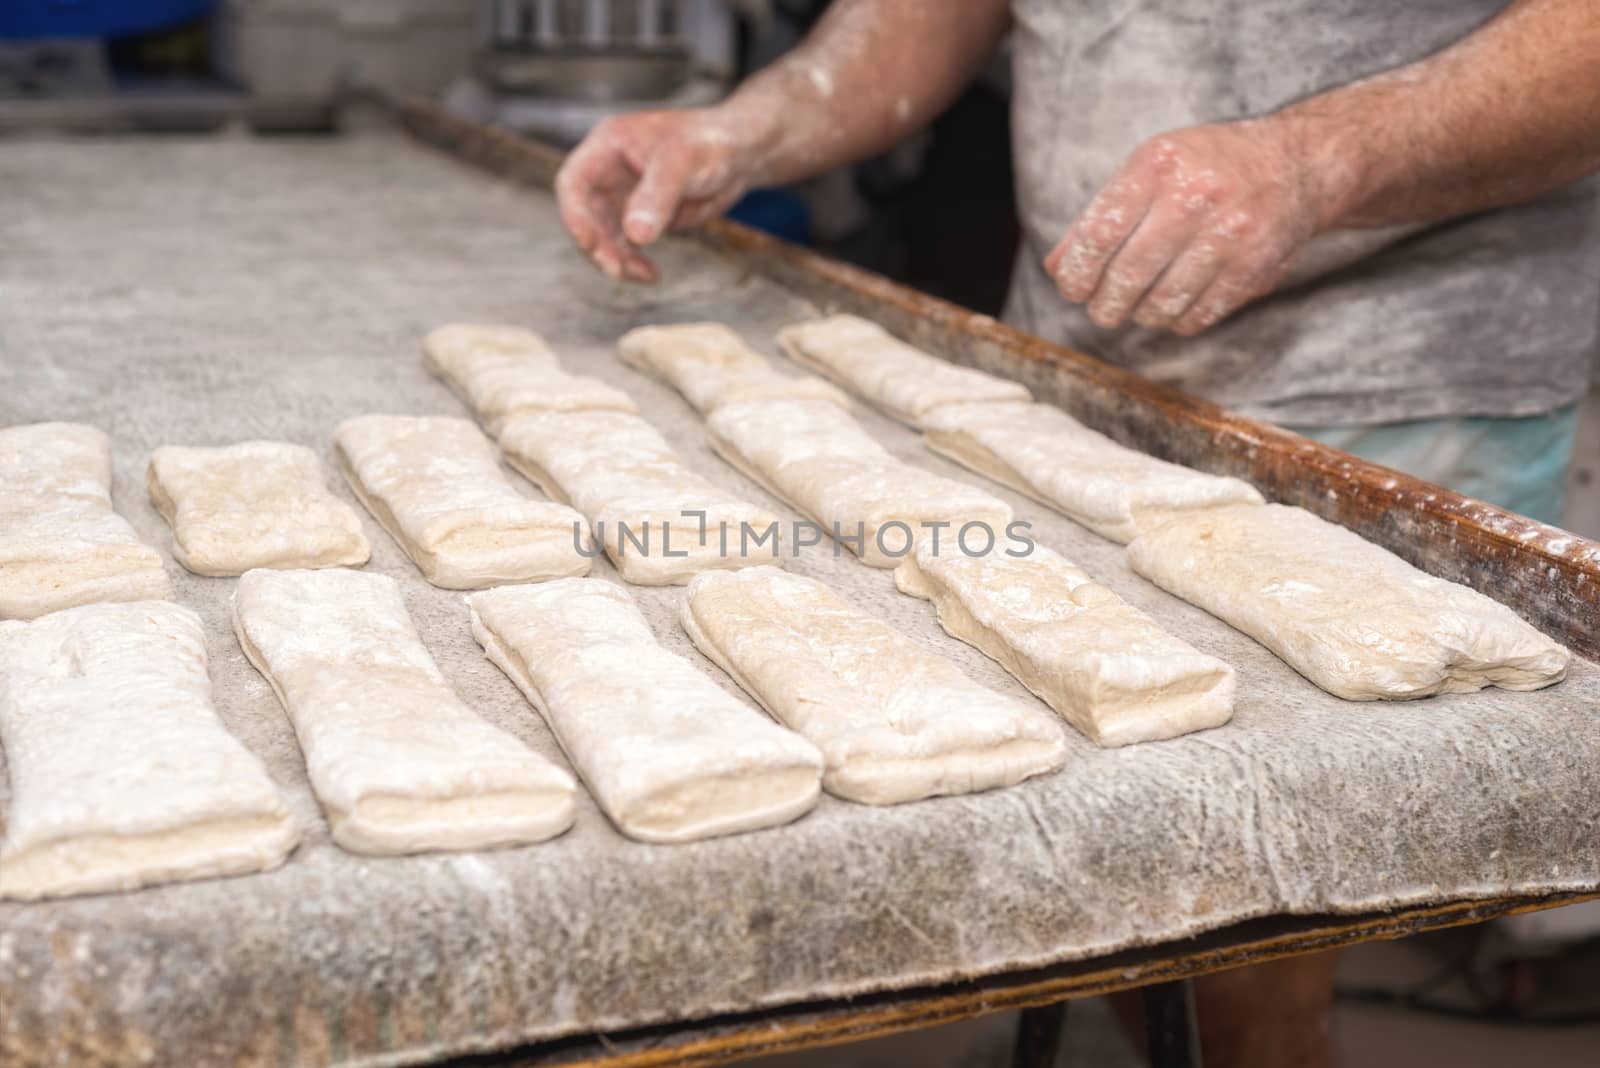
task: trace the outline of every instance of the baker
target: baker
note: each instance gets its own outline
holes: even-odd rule
[[[1132,5],[1114,0],[837,0],[805,42],[712,109],[631,114],[604,122],[573,153],[557,179],[563,220],[577,243],[607,275],[647,283],[657,275],[644,249],[663,234],[720,215],[751,187],[796,181],[879,153],[927,123],[963,89],[1009,30],[1014,45],[1014,140],[1024,237],[1005,317],[1017,326],[1358,454],[1540,519],[1558,521],[1577,415],[1600,335],[1600,186],[1585,178],[1600,169],[1600,0],[1428,0],[1398,5],[1369,0],[1162,0]],[[1227,973],[1199,984],[1207,1063],[1279,1065],[1328,1063],[1329,961],[1313,957]]]

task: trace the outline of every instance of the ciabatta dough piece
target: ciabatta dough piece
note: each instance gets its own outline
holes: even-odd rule
[[[877,324],[854,316],[842,314],[785,327],[778,334],[779,347],[792,359],[860,395],[887,414],[914,427],[921,427],[930,414],[946,405],[971,402],[1028,401],[1032,397],[1025,385],[941,360],[894,337]]]
[[[849,399],[833,385],[814,377],[789,377],[776,372],[767,360],[747,347],[738,334],[720,322],[640,327],[624,335],[617,344],[623,361],[670,384],[698,411],[706,414],[721,404],[757,400],[786,399],[820,399],[849,409]]]
[[[1144,531],[1129,545],[1129,561],[1139,574],[1255,638],[1322,689],[1348,700],[1404,699],[1497,686],[1513,690],[1535,690],[1564,679],[1571,654],[1504,606],[1466,587],[1431,576],[1350,531],[1297,507],[1269,505],[1217,509],[1180,515]]]
[[[342,470],[357,496],[434,585],[456,589],[480,588],[503,583],[537,581],[586,574],[591,567],[591,541],[582,517],[565,505],[522,497],[501,470],[494,447],[469,420],[446,417],[367,415],[345,420],[335,433]]]
[[[104,433],[91,426],[68,423],[44,423],[0,429],[0,618],[31,618],[80,604],[169,598],[173,590],[156,551],[142,543],[127,521],[113,511],[109,492],[112,480],[110,442]]]
[[[305,446],[271,441],[252,441],[219,448],[163,446],[152,453],[147,475],[149,497],[174,530],[174,557],[190,571],[208,576],[232,576],[257,567],[312,568],[363,564],[371,554],[356,511],[327,490],[316,454]]]
[[[244,652],[273,688],[293,724],[313,788],[327,816],[334,840],[348,851],[371,854],[400,854],[439,850],[468,850],[541,841],[565,831],[574,819],[575,782],[566,773],[466,707],[444,679],[413,626],[395,581],[387,576],[345,570],[253,571],[240,578],[233,602],[234,629]]]
[[[1206,474],[1130,449],[1085,426],[1053,406],[1038,403],[956,404],[934,411],[924,423],[925,442],[931,449],[1057,510],[1103,537],[1126,544],[1147,524],[1158,523],[1168,514],[1227,505],[1262,503],[1263,498],[1252,486],[1238,479]]]
[[[948,538],[938,547],[925,538],[895,572],[896,584],[901,591],[933,601],[945,631],[990,656],[1092,741],[1107,747],[1168,738],[1221,725],[1232,716],[1236,675],[1230,666],[1189,646],[1052,550],[1036,543],[1025,557],[998,551],[969,556]]]
[[[770,567],[700,575],[690,584],[680,619],[696,645],[780,721],[819,747],[825,760],[824,788],[839,797],[870,804],[892,804],[1008,786],[1061,767],[1065,748],[1060,727],[1046,711],[986,689],[966,676],[958,667],[845,601],[821,582]]]
[[[948,523],[953,533],[967,523],[987,524],[995,540],[1003,542],[1012,514],[1008,505],[987,493],[901,462],[869,436],[849,414],[832,404],[815,400],[754,402],[726,405],[713,411],[706,421],[713,448],[733,465],[811,518],[826,534],[839,540],[872,566],[893,567],[907,554],[927,523]]]
[[[0,856],[0,897],[27,899],[126,890],[159,883],[266,870],[280,864],[299,840],[300,829],[260,760],[228,733],[212,707],[202,623],[193,612],[168,601],[77,606],[30,622],[0,622],[0,732],[10,775],[11,798]]]
[[[548,346],[536,334],[515,327],[455,324],[433,330],[424,341],[424,365],[470,407],[492,435],[512,417],[547,411],[600,410],[637,411],[637,404],[626,394],[598,380],[565,372]]]
[[[788,823],[810,809],[818,798],[823,759],[813,746],[729,695],[684,659],[661,647],[625,589],[600,579],[571,579],[535,587],[506,587],[469,595],[473,632],[491,660],[510,677],[545,718],[602,809],[622,832],[644,842],[673,843]]]
[[[575,506],[592,524],[594,534],[626,582],[644,585],[683,584],[701,571],[772,563],[778,552],[776,515],[716,486],[686,466],[658,431],[637,415],[614,412],[573,412],[515,419],[502,430],[500,443],[509,463],[555,498]]]

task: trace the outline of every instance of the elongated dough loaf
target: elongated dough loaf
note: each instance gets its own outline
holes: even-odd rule
[[[837,387],[815,377],[788,377],[777,372],[764,358],[747,347],[738,334],[720,322],[640,327],[624,335],[617,344],[623,361],[670,384],[698,411],[705,414],[722,404],[756,400],[789,399],[814,399],[828,401],[848,410],[850,401]]]
[[[785,327],[778,334],[778,343],[786,355],[861,396],[887,414],[914,427],[920,427],[931,414],[946,405],[970,402],[1029,401],[1032,395],[1024,385],[932,356],[894,337],[877,324],[855,316],[842,314]]]
[[[600,579],[571,579],[535,587],[506,587],[469,595],[473,632],[491,660],[512,679],[547,721],[599,805],[622,832],[641,841],[670,843],[741,832],[788,822],[808,811],[817,801],[823,760],[814,747],[726,693],[690,663],[660,646],[625,589]]]
[[[173,528],[175,558],[190,571],[209,576],[237,575],[256,567],[309,568],[363,564],[371,553],[355,510],[328,492],[316,453],[304,446],[272,441],[253,441],[217,448],[163,446],[152,452],[146,482],[151,500]]]
[[[476,849],[545,840],[566,830],[573,820],[575,784],[569,775],[466,707],[444,679],[415,630],[393,578],[347,570],[253,571],[240,578],[233,602],[235,632],[248,658],[269,681],[291,720],[305,756],[309,778],[339,844],[352,852],[379,854]]]
[[[574,412],[515,419],[504,428],[500,441],[508,462],[554,498],[575,506],[593,525],[594,534],[625,580],[640,585],[683,584],[701,571],[771,563],[778,556],[777,516],[715,485],[686,466],[665,439],[648,423],[636,415],[613,412]]]
[[[1139,574],[1253,637],[1322,689],[1348,700],[1404,699],[1497,686],[1517,691],[1542,688],[1564,679],[1571,654],[1502,605],[1462,585],[1431,576],[1348,530],[1296,507],[1268,505],[1216,509],[1177,516],[1140,534],[1129,547],[1129,561]]]
[[[586,574],[591,567],[591,541],[582,516],[564,504],[531,500],[518,493],[501,469],[493,446],[470,421],[459,418],[368,415],[345,420],[335,432],[343,472],[359,499],[434,585],[456,589],[480,588],[503,583],[537,581]]]
[[[906,464],[883,448],[846,412],[831,404],[814,400],[750,402],[719,407],[706,419],[712,446],[734,466],[810,517],[826,533],[849,547],[869,566],[892,568],[908,553],[927,522],[948,524],[958,529],[968,523],[986,524],[995,540],[1004,540],[1012,515],[1009,505],[983,491]]]
[[[941,408],[926,419],[924,440],[931,449],[1057,510],[1103,537],[1126,544],[1146,525],[1159,522],[1168,514],[1227,505],[1262,503],[1260,492],[1239,479],[1209,475],[1130,449],[1077,422],[1060,409],[1040,403],[956,404]]]
[[[157,551],[141,543],[131,526],[113,510],[109,493],[112,481],[110,444],[106,435],[94,427],[69,423],[44,423],[0,429],[0,618],[27,619],[81,604],[169,598],[173,591]]]
[[[698,576],[690,585],[680,619],[696,645],[780,721],[818,746],[826,762],[823,787],[837,796],[870,804],[892,804],[1008,786],[1061,767],[1065,750],[1060,728],[1048,713],[978,685],[951,663],[853,606],[819,581],[769,567]]]
[[[993,658],[1091,740],[1106,747],[1168,738],[1221,725],[1232,716],[1236,674],[1230,666],[1193,648],[1048,548],[1035,544],[1028,556],[1015,557],[996,551],[970,556],[948,538],[941,547],[925,538],[896,571],[896,585],[904,592],[933,601],[944,630]]]
[[[191,610],[163,601],[78,606],[29,622],[0,622],[0,743],[4,744],[12,794],[0,864],[0,896],[23,899],[128,890],[158,883],[260,871],[279,865],[294,847],[301,832],[261,762],[225,730],[212,707],[202,623]]]

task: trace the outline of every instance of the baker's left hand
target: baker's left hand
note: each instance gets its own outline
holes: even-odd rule
[[[1190,336],[1217,324],[1245,304],[1271,291],[1322,224],[1325,211],[1322,175],[1300,149],[1294,131],[1281,119],[1264,119],[1197,126],[1160,135],[1139,146],[1046,258],[1045,265],[1066,300],[1085,304],[1094,323],[1109,330],[1129,321]]]

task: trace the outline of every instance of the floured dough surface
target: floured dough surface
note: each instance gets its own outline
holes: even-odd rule
[[[1502,605],[1466,587],[1424,573],[1388,551],[1301,508],[1275,505],[1232,507],[1180,515],[1142,533],[1129,547],[1129,559],[1136,572],[1256,639],[1323,690],[1349,700],[1404,699],[1497,686],[1514,690],[1534,690],[1564,679],[1571,654]]]
[[[146,480],[151,500],[173,528],[175,558],[192,573],[214,576],[236,575],[256,567],[312,568],[363,564],[371,553],[355,511],[327,490],[321,465],[312,449],[300,445],[268,441],[252,441],[219,448],[164,446],[153,451]]]
[[[512,325],[457,322],[442,325],[429,332],[424,339],[425,361],[441,368],[457,367],[469,362],[476,356],[499,355],[554,368],[560,366],[556,355],[541,336],[529,329]]]
[[[28,622],[0,622],[0,739],[6,754],[11,792],[0,864],[0,896],[25,899],[134,889],[158,883],[260,871],[279,865],[299,840],[299,829],[260,760],[228,733],[212,708],[203,627],[196,613],[168,601],[83,605]]]
[[[494,447],[470,421],[458,418],[381,415],[364,415],[342,422],[334,433],[344,474],[358,497],[434,585],[456,589],[480,588],[503,583],[537,581],[586,574],[591,566],[590,537],[581,515],[565,505],[522,497],[502,471]]]
[[[1008,786],[1061,767],[1065,749],[1059,725],[1042,709],[994,692],[969,679],[958,667],[854,606],[819,581],[768,567],[702,575],[691,582],[680,618],[695,644],[779,720],[817,745],[826,760],[825,789],[839,797],[872,804],[892,804]]]
[[[927,523],[945,523],[954,531],[969,523],[986,524],[997,542],[1004,542],[1012,514],[1008,505],[984,491],[904,463],[879,445],[847,412],[832,404],[815,400],[750,402],[719,407],[706,419],[712,445],[729,462],[810,517],[820,527],[874,567],[894,567],[909,551]]]
[[[643,585],[683,584],[701,571],[773,562],[779,551],[776,537],[757,543],[779,524],[776,515],[719,487],[688,467],[657,430],[639,416],[614,412],[553,413],[514,420],[504,428],[499,441],[510,464],[556,498],[570,503],[592,523],[594,535],[626,581]]]
[[[173,590],[157,552],[141,542],[131,526],[113,510],[110,495],[112,477],[110,442],[103,432],[86,424],[44,423],[0,429],[0,618],[28,619],[81,604],[169,598]]]
[[[662,380],[674,387],[698,412],[706,413],[723,404],[757,400],[812,399],[828,401],[848,410],[849,400],[838,388],[816,377],[788,377],[777,372],[765,358],[750,349],[733,329],[719,323],[694,323],[641,327],[628,332],[618,341],[618,351],[623,361]]]
[[[810,809],[819,797],[822,758],[812,745],[728,694],[689,662],[660,646],[625,589],[600,579],[571,579],[535,587],[506,587],[469,595],[473,631],[491,661],[505,671],[546,719],[598,803],[621,832],[644,842],[673,843],[788,823]]]
[[[784,327],[778,334],[778,343],[786,355],[861,396],[888,415],[919,428],[930,415],[944,406],[969,402],[1029,401],[1032,393],[1022,384],[950,363],[899,340],[876,323],[855,316],[842,314]]]
[[[1074,420],[1059,408],[1041,403],[955,404],[935,411],[924,423],[925,441],[929,447],[1002,484],[1051,506],[1094,532],[1122,544],[1132,540],[1142,528],[1174,513],[1227,505],[1262,503],[1261,494],[1243,480],[1211,475],[1162,460],[1120,444]]]
[[[1234,669],[1163,630],[1156,622],[1047,547],[1035,544],[1027,556],[1010,556],[1004,550],[969,556],[948,538],[937,546],[925,538],[896,571],[896,585],[904,592],[933,601],[945,631],[985,652],[1099,746],[1113,746],[1164,739],[1221,725],[1232,716],[1236,683]]]
[[[575,784],[569,775],[469,709],[456,696],[420,640],[394,580],[383,575],[337,570],[254,570],[241,577],[234,596],[234,628],[243,650],[272,686],[288,714],[305,757],[308,776],[328,818],[335,841],[353,852],[376,854],[475,849],[541,841],[567,830],[574,816]]]

